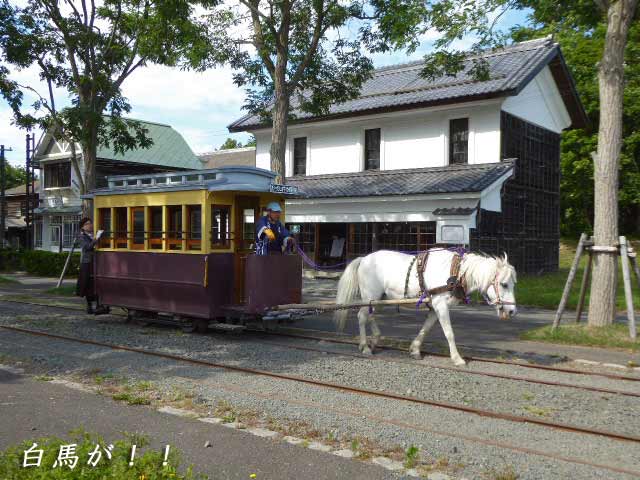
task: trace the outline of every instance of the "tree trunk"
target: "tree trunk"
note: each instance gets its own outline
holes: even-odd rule
[[[597,246],[614,246],[618,240],[618,175],[622,137],[622,124],[624,81],[624,53],[630,26],[638,0],[618,0],[610,4],[607,13],[607,30],[603,55],[598,68],[600,104],[600,117],[597,153],[594,157],[594,205],[594,241]],[[588,318],[588,325],[593,326],[601,326],[613,323],[616,312],[616,292],[618,255],[609,253],[596,253],[594,259]]]
[[[270,166],[272,171],[277,175],[275,179],[276,183],[285,183],[286,169],[286,150],[287,130],[289,107],[290,102],[288,88],[286,81],[286,60],[283,55],[278,55],[274,78],[275,96],[275,102],[272,114],[272,138],[270,150]]]
[[[94,130],[87,145],[83,145],[82,148],[84,168],[84,182],[85,194],[95,189],[96,181],[96,170],[97,148],[97,132]],[[85,198],[82,203],[83,216],[92,217],[93,211],[93,202]]]

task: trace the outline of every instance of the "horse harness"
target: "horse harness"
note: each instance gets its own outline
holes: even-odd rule
[[[407,271],[404,293],[404,297],[407,298],[410,278],[410,274],[414,264],[416,264],[416,272],[420,288],[419,297],[430,296],[448,292],[452,293],[452,295],[460,299],[466,299],[466,284],[464,276],[459,277],[460,268],[462,257],[459,253],[454,252],[450,269],[450,276],[447,281],[446,285],[444,285],[430,289],[426,288],[424,272],[426,268],[429,255],[429,250],[418,253],[412,260]]]

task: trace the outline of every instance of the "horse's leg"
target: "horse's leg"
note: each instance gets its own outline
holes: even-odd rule
[[[454,335],[451,325],[448,304],[445,298],[442,297],[433,299],[433,306],[450,348],[450,356],[455,365],[460,366],[465,365],[466,363],[459,353],[456,346]]]
[[[360,338],[359,349],[363,354],[368,355],[372,354],[371,350],[367,343],[366,325],[367,325],[369,318],[368,307],[362,307],[357,314],[359,325]]]
[[[371,350],[374,351],[378,344],[381,336],[381,332],[379,327],[376,322],[374,314],[369,314],[369,320],[372,332]]]
[[[421,360],[421,347],[424,341],[424,339],[434,325],[437,319],[436,315],[429,311],[427,314],[424,325],[420,330],[417,336],[411,344],[410,349],[410,356],[417,360]]]

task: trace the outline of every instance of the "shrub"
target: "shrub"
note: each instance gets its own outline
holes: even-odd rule
[[[21,270],[33,275],[58,277],[61,273],[67,258],[68,252],[59,253],[37,250],[18,250],[4,249],[0,251],[0,270],[5,271],[12,271]],[[67,275],[71,277],[76,276],[79,270],[80,254],[73,253],[71,262],[67,271]]]
[[[163,466],[164,452],[149,450],[141,450],[149,442],[143,437],[133,436],[114,442],[110,461],[105,453],[110,443],[98,436],[82,432],[74,432],[68,441],[56,437],[42,438],[32,441],[26,441],[17,446],[11,447],[0,453],[0,478],[10,480],[31,480],[47,478],[63,480],[81,479],[86,480],[110,479],[119,480],[192,480],[209,478],[203,475],[194,474],[191,467],[179,471],[180,455],[173,447],[170,448],[167,465]],[[79,458],[73,470],[64,465],[52,468],[62,445],[77,444],[73,454]],[[24,452],[33,446],[34,442],[38,444],[35,449],[44,451],[40,466],[23,467]],[[97,444],[102,455],[98,463],[92,466],[87,463]],[[136,445],[136,452],[132,467],[130,464],[132,445]]]

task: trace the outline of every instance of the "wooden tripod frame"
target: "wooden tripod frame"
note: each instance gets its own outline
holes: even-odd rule
[[[582,279],[576,314],[576,322],[580,322],[584,306],[586,291],[589,285],[594,254],[603,253],[616,253],[621,256],[622,270],[630,338],[635,340],[637,336],[633,303],[631,279],[631,264],[633,267],[637,281],[640,288],[640,270],[637,259],[637,254],[629,244],[624,236],[619,236],[619,244],[615,246],[595,246],[593,239],[582,233],[577,248],[576,252],[553,323],[553,329],[557,328],[561,321],[578,268],[583,254],[588,254],[588,261]]]

